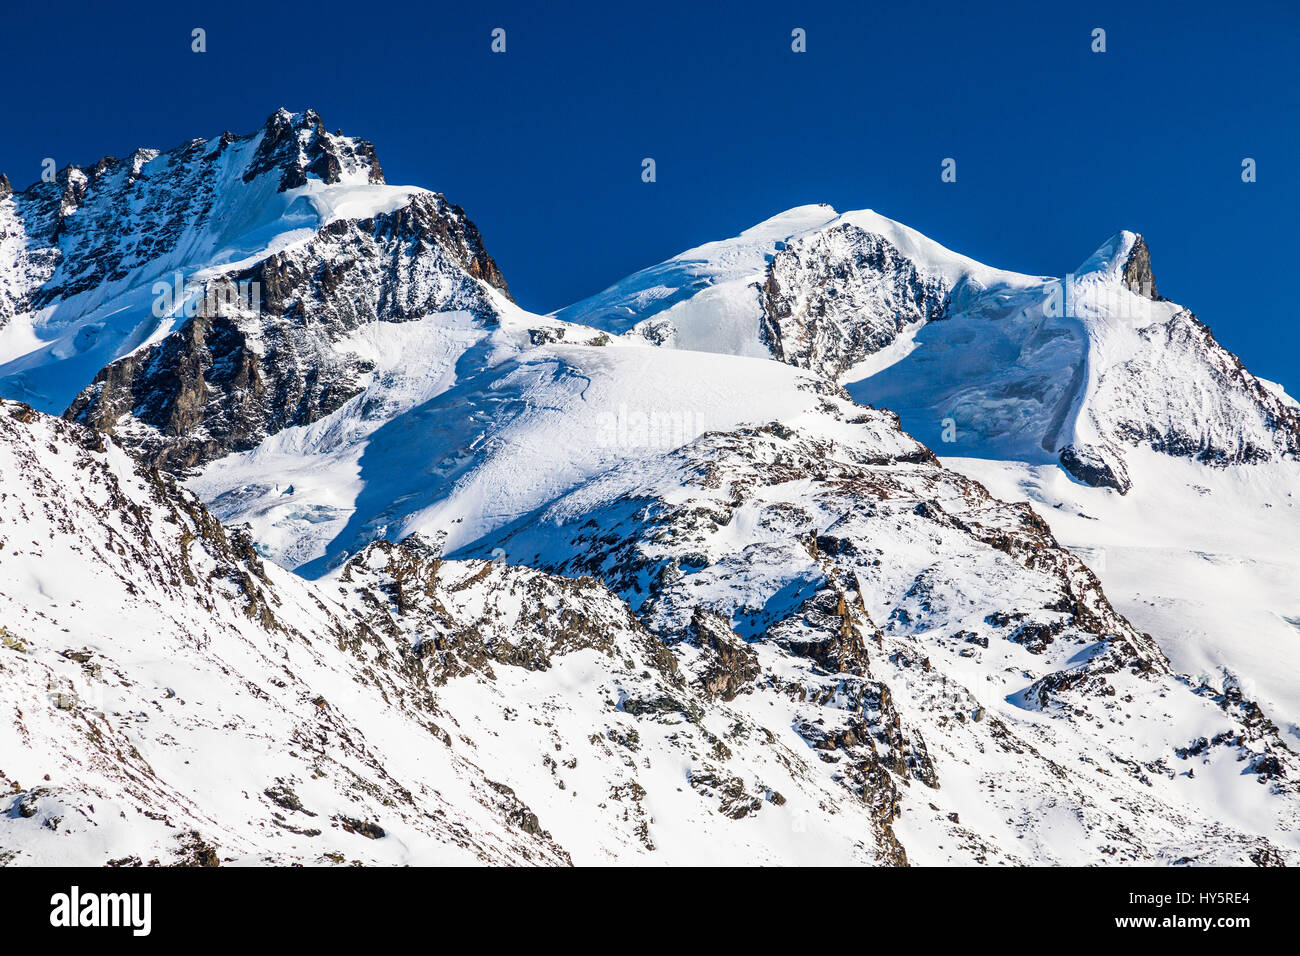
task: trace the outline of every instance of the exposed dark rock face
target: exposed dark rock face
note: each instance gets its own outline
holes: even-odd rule
[[[848,594],[831,585],[819,591],[803,605],[798,616],[789,618],[769,630],[767,636],[792,654],[811,660],[828,673],[863,676],[868,673],[868,655],[862,633],[866,628],[874,638],[879,633],[863,610],[853,605]]]
[[[761,336],[777,359],[834,378],[861,360],[891,343],[906,326],[943,317],[951,291],[941,278],[925,275],[888,240],[848,223],[794,242],[775,254],[770,264],[762,296]]]
[[[719,803],[718,812],[734,820],[743,819],[757,812],[762,808],[763,802],[760,796],[747,791],[743,779],[715,771],[700,771],[692,770],[688,776],[688,782],[693,789],[705,796],[718,799]]]
[[[761,671],[756,655],[734,631],[723,616],[697,609],[689,625],[687,641],[705,652],[708,663],[702,669],[697,681],[704,693],[726,701],[732,700],[741,693],[750,692]]]
[[[334,817],[345,832],[356,834],[372,840],[382,839],[386,836],[386,832],[383,828],[371,821],[363,821],[341,815]]]
[[[399,209],[362,220],[339,219],[328,224],[308,243],[271,256],[232,279],[259,283],[263,314],[321,326],[336,335],[370,321],[402,321],[442,311],[467,310],[486,321],[495,321],[496,312],[477,279],[508,295],[508,288],[495,262],[485,250],[479,232],[460,207],[449,204],[440,194],[418,193]]]
[[[847,539],[835,539],[841,544],[826,561],[830,584],[811,597],[796,613],[768,630],[766,637],[792,655],[815,663],[814,674],[830,676],[830,681],[769,678],[785,694],[823,707],[834,700],[842,710],[840,720],[827,721],[817,707],[810,707],[795,725],[795,730],[828,760],[840,762],[844,769],[844,781],[871,809],[882,864],[907,866],[906,851],[893,830],[893,820],[902,812],[899,786],[915,780],[930,788],[939,788],[939,779],[919,729],[905,728],[888,685],[873,677],[863,631],[879,644],[884,637],[867,616],[860,592],[846,593],[834,583],[843,576],[835,564],[836,557],[846,557],[856,550]],[[825,552],[814,546],[814,558]]]
[[[9,198],[12,194],[13,190],[9,180],[6,175],[0,173],[0,200]]]
[[[1151,266],[1149,250],[1142,236],[1138,235],[1124,265],[1123,272],[1123,282],[1132,292],[1150,299],[1159,300],[1154,277]]]
[[[1123,495],[1130,490],[1131,484],[1123,458],[1116,453],[1108,456],[1091,446],[1068,445],[1060,450],[1059,458],[1062,468],[1075,479],[1090,486],[1111,488]]]
[[[308,424],[337,409],[360,390],[353,384],[366,367],[365,363],[331,354],[322,338],[283,322],[267,322],[262,332],[262,353],[250,348],[246,333],[230,318],[198,316],[151,348],[133,354],[106,367],[65,413],[66,418],[115,434],[145,460],[163,469],[181,472],[233,451],[250,450],[268,435],[287,427]]]
[[[264,173],[274,170],[280,171],[280,192],[305,185],[308,175],[313,175],[328,184],[339,183],[345,171],[361,168],[368,170],[368,182],[376,184],[384,184],[384,176],[371,143],[328,133],[319,115],[310,108],[297,116],[281,109],[269,117],[264,126],[262,137],[250,164],[243,174],[243,182],[248,183]],[[227,133],[222,138],[234,140],[232,134]]]

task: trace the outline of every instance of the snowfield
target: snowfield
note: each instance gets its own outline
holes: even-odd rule
[[[1300,586],[1300,473],[1291,462],[1214,470],[1147,451],[1136,453],[1129,467],[1136,474],[1134,491],[1126,496],[1074,483],[1057,468],[977,459],[944,459],[948,466],[976,479],[1005,501],[1027,500],[1050,523],[1058,538],[1096,572],[1117,608],[1135,625],[1155,635],[1177,670],[1223,686],[1236,686],[1264,707],[1290,741],[1300,740]]]

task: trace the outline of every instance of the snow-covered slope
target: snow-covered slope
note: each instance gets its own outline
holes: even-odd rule
[[[534,346],[517,317],[507,313],[497,331],[477,341],[473,331],[448,333],[442,316],[419,324],[434,343],[419,381],[409,381],[405,356],[390,352],[398,365],[380,371],[364,393],[311,427],[284,431],[249,453],[226,457],[207,467],[191,484],[225,520],[252,522],[269,555],[312,576],[318,575],[376,537],[399,538],[415,531],[441,537],[452,550],[528,513],[601,471],[678,446],[706,431],[799,412],[817,405],[819,383],[809,375],[767,361],[605,344],[609,337],[578,329],[563,340]],[[367,341],[410,333],[382,322],[366,330]]]
[[[1300,492],[1300,471],[1292,462],[1212,468],[1146,450],[1134,450],[1128,463],[1135,487],[1127,496],[1073,482],[1054,466],[960,458],[944,459],[948,466],[980,481],[1004,501],[1028,501],[1051,525],[1055,534],[1097,573],[1114,605],[1135,625],[1155,635],[1177,669],[1220,686],[1236,686],[1263,706],[1293,744],[1300,740]]]
[[[866,413],[844,401],[785,426],[713,433],[631,470],[598,478],[502,536],[491,560],[445,561],[426,539],[374,543],[321,583],[306,582],[259,560],[247,540],[218,526],[197,501],[92,432],[8,403],[0,407],[0,452],[8,479],[0,513],[4,701],[2,784],[13,793],[0,838],[8,862],[613,862],[1277,862],[1296,858],[1297,762],[1265,715],[1237,691],[1172,676],[1158,648],[1111,611],[1090,573],[1055,543],[1027,509],[1001,505],[900,434],[888,413]],[[566,578],[505,562],[532,549],[531,563],[564,571]],[[601,575],[632,600],[634,611],[585,572]]]
[[[853,397],[898,411],[905,428],[1008,500],[1031,500],[1061,538],[1093,562],[1110,597],[1128,617],[1154,634],[1180,669],[1246,687],[1286,729],[1287,739],[1300,740],[1300,643],[1293,621],[1300,620],[1300,531],[1292,501],[1300,488],[1300,419],[1295,402],[1278,387],[1253,377],[1189,310],[1158,297],[1150,252],[1140,236],[1122,231],[1066,278],[1012,290],[1011,284],[950,305],[944,318],[916,330],[903,355],[846,374]]]
[[[442,717],[418,677],[403,672],[401,650],[286,572],[260,561],[245,537],[225,531],[192,496],[137,465],[102,435],[7,402],[0,405],[0,458],[6,483],[0,497],[0,684],[5,711],[0,727],[0,782],[10,795],[0,826],[0,854],[7,862],[104,864],[108,860],[212,863],[219,859],[389,862],[563,860],[555,844],[510,824],[516,802],[495,790],[438,725]]]
[[[1300,419],[1291,400],[1251,375],[1186,308],[1133,291],[1142,285],[1155,294],[1148,264],[1142,280],[1128,275],[1134,262],[1149,263],[1149,254],[1139,235],[1119,233],[1065,280],[1054,280],[995,301],[984,297],[916,334],[916,346],[905,359],[848,386],[857,398],[895,408],[918,436],[954,455],[1059,463],[1077,480],[1126,492],[1132,487],[1127,465],[1133,449],[1144,448],[1213,465],[1293,460],[1300,447]]]
[[[900,437],[888,413],[868,412],[842,401],[783,423],[706,435],[675,452],[601,476],[476,548],[568,575],[595,575],[608,582],[681,656],[684,671],[719,665],[684,638],[705,614],[754,657],[729,663],[757,674],[748,713],[780,708],[796,734],[844,766],[845,783],[866,797],[886,785],[902,819],[892,829],[913,862],[1083,863],[1122,860],[1240,860],[1251,853],[1234,829],[1264,825],[1288,846],[1296,817],[1291,785],[1279,778],[1261,803],[1257,772],[1274,752],[1294,760],[1275,728],[1236,686],[1195,681],[1171,672],[1157,645],[1113,612],[1091,571],[1056,542],[1029,508],[1003,505],[974,483],[938,466],[925,449]]]
[[[1118,609],[1154,635],[1179,668],[1220,686],[1242,686],[1282,722],[1287,740],[1300,742],[1300,629],[1300,533],[1292,502],[1300,486],[1300,406],[1277,385],[1253,377],[1191,312],[1158,295],[1148,246],[1138,234],[1120,231],[1063,280],[992,271],[874,214],[850,213],[772,244],[768,261],[745,278],[769,291],[746,299],[751,340],[765,342],[775,356],[840,379],[857,400],[897,411],[905,429],[944,455],[950,466],[987,483],[1000,498],[1029,501],[1059,536],[1091,563]],[[597,312],[565,312],[599,324]],[[639,285],[636,275],[613,288]],[[689,298],[673,309],[691,309]]]
[[[881,811],[840,784],[834,767],[798,742],[776,715],[733,708],[725,685],[687,679],[668,650],[598,581],[564,579],[497,561],[447,561],[420,539],[376,543],[318,586],[260,561],[246,538],[219,525],[194,497],[135,462],[103,435],[8,402],[0,405],[0,703],[0,786],[6,794],[0,824],[0,863],[332,863],[877,862],[902,858]]]
[[[835,219],[837,213],[827,205],[800,206],[749,228],[733,239],[705,244],[631,276],[596,295],[553,313],[562,320],[599,327],[621,335],[631,329],[635,334],[655,342],[686,349],[766,357],[767,353],[756,340],[757,327],[754,308],[763,276],[774,251],[797,236],[822,228]]]

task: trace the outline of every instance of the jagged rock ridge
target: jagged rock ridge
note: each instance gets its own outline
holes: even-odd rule
[[[124,161],[106,157],[87,171],[67,166],[52,183],[38,183],[0,207],[0,243],[8,244],[15,262],[0,285],[0,326],[20,320],[62,337],[38,362],[31,354],[0,365],[8,394],[52,402],[72,384],[68,416],[117,434],[151,460],[171,470],[184,470],[235,450],[246,450],[277,430],[315,422],[361,390],[366,364],[334,348],[339,338],[363,323],[400,321],[445,311],[467,311],[483,324],[495,322],[501,301],[510,301],[506,282],[465,213],[436,193],[387,187],[372,144],[326,131],[318,114],[277,111],[256,134],[192,141],[166,153],[139,149]],[[168,286],[179,273],[190,312],[174,303],[170,314],[158,315],[156,281]],[[296,238],[303,225],[311,225],[313,236]]]

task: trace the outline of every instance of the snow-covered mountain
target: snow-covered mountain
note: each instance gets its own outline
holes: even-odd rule
[[[560,314],[672,346],[686,333],[694,349],[752,354],[761,349],[843,383],[854,399],[897,411],[905,429],[1007,500],[1031,501],[1061,539],[1089,562],[1122,612],[1154,634],[1181,669],[1249,688],[1284,721],[1290,739],[1300,741],[1300,533],[1300,407],[1281,387],[1252,376],[1190,311],[1158,296],[1150,251],[1140,235],[1120,231],[1074,271],[1059,278],[1020,275],[983,266],[873,212],[836,213],[824,206],[793,209],[731,239],[712,243],[629,278]],[[718,313],[718,336],[709,336],[712,302],[732,304]],[[651,282],[664,286],[653,300],[639,297]],[[673,295],[675,282],[691,294]]]
[[[378,541],[323,585],[306,582],[258,558],[247,537],[223,528],[192,495],[138,462],[101,434],[8,402],[0,404],[0,701],[0,778],[8,811],[0,820],[0,861],[133,865],[150,862],[595,863],[628,858],[680,862],[870,862],[900,851],[876,839],[878,811],[837,782],[831,768],[783,727],[759,723],[684,679],[672,654],[602,585],[490,561],[450,562],[416,538],[398,545]],[[1267,839],[1242,835],[1240,853],[1271,853]]]
[[[287,426],[310,424],[359,393],[370,365],[334,343],[363,324],[420,317],[437,311],[462,311],[481,327],[495,322],[497,302],[509,303],[506,285],[471,221],[441,196],[424,190],[386,186],[371,144],[326,131],[317,114],[277,111],[257,134],[192,141],[170,151],[138,150],[125,162],[106,157],[86,172],[72,166],[0,204],[0,270],[9,278],[0,301],[0,385],[6,394],[114,433],[169,469],[185,468],[249,447]]]
[[[564,572],[564,578],[499,559],[447,561],[423,538],[374,543],[323,582],[307,582],[259,559],[243,532],[225,530],[195,498],[97,433],[8,402],[0,406],[0,457],[7,483],[0,504],[0,685],[11,712],[0,728],[0,784],[12,794],[0,831],[6,862],[592,862],[634,860],[673,862],[1275,862],[1294,857],[1297,758],[1251,700],[1172,674],[1159,648],[1112,611],[1093,577],[1025,507],[1003,505],[899,434],[886,412],[710,434],[640,469],[595,480],[501,538],[501,548]]]
[[[630,277],[556,315],[678,348],[773,357],[846,384],[857,399],[895,409],[911,432],[933,447],[956,444],[964,454],[1059,463],[1080,481],[1128,490],[1125,449],[1141,447],[1219,465],[1288,460],[1300,455],[1300,406],[1278,387],[1251,376],[1191,312],[1157,296],[1148,248],[1140,235],[1120,231],[1066,278],[1025,276],[984,266],[869,210],[836,215],[828,206],[791,209],[731,239],[710,243]]]
[[[385,185],[371,144],[327,131],[316,114],[276,112],[259,131],[106,161],[0,200],[0,394],[29,404],[0,403],[0,689],[17,704],[0,733],[0,786],[15,793],[0,827],[0,855],[14,862],[190,861],[921,863],[1283,862],[1300,860],[1298,653],[1274,635],[1236,642],[1239,622],[1289,621],[1285,581],[1300,560],[1246,505],[1291,523],[1297,411],[1282,391],[1253,378],[1186,312],[1156,297],[1146,244],[1124,232],[1064,281],[987,268],[877,214],[806,206],[672,259],[548,317],[520,310],[470,219],[435,192]],[[1205,588],[1213,626],[1184,644],[1168,624],[1187,619],[1185,598],[1162,582],[1163,612],[1147,613],[1146,576],[1096,558],[1152,532],[1175,564],[1196,552],[1196,530],[1142,510],[1155,494],[1233,525],[1232,553],[1273,568],[1260,614],[1232,619],[1233,587]],[[1169,495],[1170,478],[1193,485],[1204,472],[1204,496]]]

